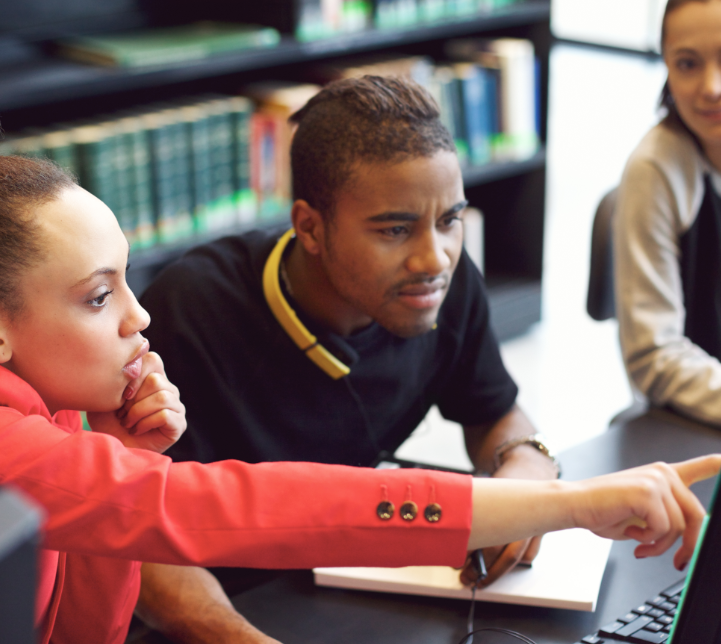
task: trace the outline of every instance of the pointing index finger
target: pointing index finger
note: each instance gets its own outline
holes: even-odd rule
[[[716,476],[721,468],[721,454],[713,454],[696,458],[672,465],[686,486],[690,486],[703,480]]]

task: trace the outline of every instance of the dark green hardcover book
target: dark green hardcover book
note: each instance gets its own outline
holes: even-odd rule
[[[213,197],[209,208],[208,225],[208,230],[218,230],[235,225],[238,221],[235,200],[234,179],[233,126],[229,99],[215,99],[205,103],[205,108],[208,109],[212,158],[211,174],[213,187]]]
[[[14,154],[29,157],[44,157],[43,138],[43,134],[36,130],[29,130],[24,132],[14,140]]]
[[[81,186],[103,201],[115,214],[116,210],[116,186],[114,172],[114,154],[115,134],[106,126],[99,124],[81,126],[74,130],[72,134],[76,147],[78,163],[78,176]]]
[[[175,200],[173,193],[173,147],[170,137],[167,114],[162,111],[148,112],[141,116],[144,126],[148,133],[150,154],[150,161],[153,191],[156,236],[158,243],[169,243],[175,240],[174,222]]]
[[[135,244],[135,240],[137,225],[135,205],[133,201],[132,189],[133,184],[131,151],[127,143],[126,138],[119,121],[115,120],[104,124],[108,131],[113,133],[109,140],[109,144],[112,148],[112,171],[114,176],[115,190],[115,199],[114,212],[122,230],[132,249]]]
[[[172,152],[172,189],[174,197],[173,221],[173,241],[186,239],[194,233],[192,185],[191,167],[190,132],[187,122],[183,119],[182,110],[178,109],[167,110],[168,128]]]
[[[209,116],[207,111],[202,104],[192,104],[181,107],[182,117],[188,129],[190,157],[190,164],[192,207],[195,233],[205,233],[208,229],[209,208],[213,198],[212,163]]]
[[[245,97],[234,97],[230,99],[231,115],[233,120],[234,142],[234,174],[235,200],[239,221],[243,223],[252,223],[256,218],[258,205],[256,195],[251,186],[250,149],[250,121],[253,110],[253,103]]]
[[[123,117],[119,122],[123,142],[126,147],[130,164],[129,168],[130,192],[133,205],[135,226],[131,250],[145,249],[154,246],[157,242],[154,209],[153,180],[152,173],[149,137],[141,118],[137,116]]]
[[[164,66],[205,59],[214,55],[257,47],[276,46],[280,40],[279,32],[273,28],[254,25],[205,21],[194,24],[117,34],[68,38],[58,42],[58,52],[64,56],[92,64],[125,67]]]
[[[43,137],[43,142],[44,154],[66,170],[74,176],[78,177],[78,164],[75,145],[72,139],[72,135],[71,128],[63,128],[47,132]]]

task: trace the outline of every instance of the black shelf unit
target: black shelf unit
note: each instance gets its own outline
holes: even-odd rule
[[[94,116],[163,99],[210,91],[233,92],[246,83],[265,78],[300,79],[307,63],[339,60],[363,53],[380,52],[428,55],[442,59],[444,41],[456,37],[520,37],[532,40],[541,63],[541,140],[545,144],[547,119],[550,36],[550,0],[531,0],[492,12],[406,29],[369,31],[308,43],[299,43],[286,36],[277,47],[234,53],[169,68],[140,71],[94,67],[50,57],[43,42],[9,36],[0,30],[0,120],[7,131]],[[530,159],[463,169],[468,200],[484,212],[486,274],[489,287],[493,325],[500,340],[520,334],[540,318],[546,158],[544,147]],[[147,250],[132,254],[129,282],[138,295],[162,267],[196,244],[249,229],[245,225],[193,239],[177,245]],[[253,226],[281,223],[282,218],[258,223]],[[0,15],[4,6],[12,0],[0,0]]]

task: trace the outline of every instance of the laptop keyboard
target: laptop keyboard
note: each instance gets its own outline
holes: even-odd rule
[[[656,597],[633,609],[615,621],[605,626],[595,633],[582,638],[577,644],[599,644],[615,642],[628,642],[636,644],[662,644],[668,640],[683,588],[685,584],[684,579],[663,591]]]

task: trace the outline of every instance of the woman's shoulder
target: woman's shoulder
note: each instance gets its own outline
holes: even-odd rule
[[[662,122],[651,129],[644,137],[631,155],[625,168],[619,194],[618,210],[621,214],[621,219],[644,220],[657,223],[665,218],[681,234],[694,220],[704,196],[704,176],[708,171],[708,165],[694,138],[684,128]]]
[[[688,179],[704,173],[705,165],[703,156],[696,142],[689,132],[681,127],[662,121],[655,126],[645,135],[631,155],[627,165],[627,169],[642,166],[652,166],[663,175],[670,177],[684,177]]]

